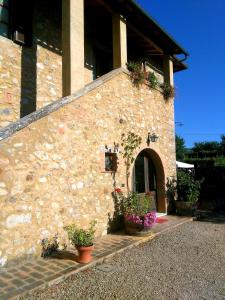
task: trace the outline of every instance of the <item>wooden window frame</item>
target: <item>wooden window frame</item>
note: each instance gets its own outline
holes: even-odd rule
[[[104,172],[109,173],[113,173],[117,172],[117,159],[118,161],[117,153],[113,152],[105,152],[104,155]],[[106,156],[111,156],[112,158],[112,169],[106,169]]]

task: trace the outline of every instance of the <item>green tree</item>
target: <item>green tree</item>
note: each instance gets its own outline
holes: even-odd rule
[[[179,160],[183,160],[185,156],[186,149],[185,144],[185,142],[183,138],[177,135],[176,136],[176,159]]]
[[[211,142],[204,141],[206,142],[197,142],[195,143],[193,148],[191,149],[195,152],[207,152],[216,151],[220,151],[221,147],[221,144],[220,143],[215,141],[209,141]]]
[[[225,134],[222,134],[221,137],[221,142],[220,142],[222,150],[224,151],[225,149]]]

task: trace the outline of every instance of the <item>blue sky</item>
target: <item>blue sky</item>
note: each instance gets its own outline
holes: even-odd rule
[[[175,85],[177,89],[177,95],[175,101],[175,117],[177,122],[183,123],[183,126],[176,126],[176,132],[185,139],[186,147],[191,147],[194,142],[203,141],[220,140],[220,135],[225,132],[225,0],[189,0],[185,1],[179,0],[138,0],[137,2],[185,49],[191,54],[187,61],[189,68],[187,71],[178,72],[175,76]]]

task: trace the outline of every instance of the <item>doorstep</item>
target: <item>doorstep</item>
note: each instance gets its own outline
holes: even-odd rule
[[[0,300],[14,299],[18,299],[22,296],[28,294],[32,291],[38,289],[43,289],[52,285],[57,284],[73,274],[95,266],[102,263],[117,254],[140,244],[146,242],[163,233],[187,222],[192,221],[192,218],[172,216],[166,216],[164,223],[158,223],[154,226],[150,235],[141,237],[129,236],[122,233],[112,234],[102,237],[95,242],[93,257],[94,258],[92,262],[86,265],[78,264],[74,259],[73,252],[64,251],[62,252],[54,258],[41,258],[34,260],[25,262],[15,267],[1,268],[0,271]]]

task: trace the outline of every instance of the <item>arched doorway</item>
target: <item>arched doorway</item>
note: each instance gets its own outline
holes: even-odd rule
[[[150,149],[146,149],[141,151],[137,157],[134,164],[133,173],[133,191],[139,194],[146,194],[150,196],[151,204],[151,208],[156,210],[157,212],[164,213],[166,212],[166,206],[165,183],[165,177],[162,162],[158,154],[154,150]]]

